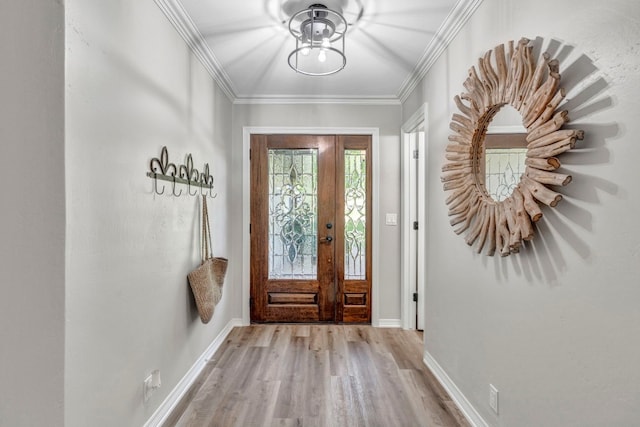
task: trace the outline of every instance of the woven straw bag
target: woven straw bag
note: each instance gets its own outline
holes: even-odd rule
[[[203,195],[202,208],[201,254],[201,265],[187,275],[188,279],[196,304],[201,320],[205,324],[209,322],[213,315],[215,306],[220,300],[222,296],[222,289],[227,268],[228,261],[226,258],[212,257],[210,252],[211,246],[211,236],[206,199]]]

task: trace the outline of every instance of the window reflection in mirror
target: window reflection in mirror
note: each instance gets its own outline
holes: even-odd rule
[[[481,162],[481,178],[483,178],[486,191],[495,201],[500,202],[509,197],[520,181],[521,177],[525,170],[525,162],[527,149],[526,130],[521,124],[521,115],[512,107],[506,104],[496,114],[487,130],[484,142],[484,162]]]

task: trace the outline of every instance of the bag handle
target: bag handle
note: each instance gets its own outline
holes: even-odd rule
[[[206,200],[206,195],[202,195],[202,223],[201,246],[201,261],[203,262],[208,258],[212,257],[212,245],[210,225],[209,221],[208,210]]]

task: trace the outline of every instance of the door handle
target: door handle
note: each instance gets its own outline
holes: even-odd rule
[[[333,239],[333,237],[331,236],[326,236],[325,238],[321,238],[319,241],[325,243],[323,242],[330,243]]]

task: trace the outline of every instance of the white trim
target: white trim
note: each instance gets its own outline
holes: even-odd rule
[[[242,266],[242,303],[243,323],[250,324],[250,309],[249,305],[250,291],[250,236],[249,232],[250,216],[250,161],[249,156],[251,134],[297,134],[324,135],[328,134],[337,135],[372,135],[372,168],[373,172],[372,183],[372,238],[373,242],[372,253],[372,326],[379,327],[379,263],[374,260],[379,259],[379,238],[380,234],[379,195],[380,177],[379,170],[379,128],[317,127],[261,127],[243,126],[243,151],[242,155],[243,179],[242,188],[243,192],[242,207],[243,216],[242,233],[242,251],[243,255]]]
[[[157,5],[165,15],[192,51],[228,98],[232,101],[236,98],[236,92],[230,78],[224,70],[206,41],[185,9],[180,0],[154,0]]]
[[[417,282],[422,284],[422,288],[418,290],[418,301],[424,308],[424,299],[420,297],[425,295],[424,289],[427,269],[426,265],[427,259],[425,255],[426,245],[426,232],[428,223],[427,208],[427,196],[424,192],[418,202],[418,215],[417,219],[420,231],[417,236],[416,243],[418,255],[424,261],[416,266],[411,247],[412,235],[412,217],[411,202],[413,195],[409,194],[410,190],[412,151],[411,134],[421,127],[424,133],[424,142],[420,144],[417,170],[418,181],[424,183],[424,188],[428,188],[426,181],[426,170],[428,162],[428,104],[424,104],[402,125],[401,168],[401,294],[401,310],[402,328],[407,329],[415,329],[416,308],[413,299],[414,282],[413,284],[414,271],[418,270]],[[420,314],[425,314],[423,309]]]
[[[377,327],[382,328],[401,328],[402,326],[402,320],[400,319],[379,319]]]
[[[231,319],[184,376],[178,383],[143,426],[145,427],[155,427],[163,424],[198,377],[208,361],[220,347],[234,327],[243,326],[242,319]]]
[[[278,96],[270,97],[253,97],[249,95],[238,95],[231,80],[215,56],[209,45],[185,9],[180,0],[154,0],[155,2],[225,94],[233,103],[244,104],[292,104],[309,103],[316,104],[327,103],[338,104],[397,105],[404,102],[413,90],[424,77],[430,68],[444,51],[483,0],[460,0],[445,19],[426,48],[415,69],[404,81],[395,96],[370,97],[352,98],[347,97],[317,98],[307,96],[308,102],[304,102],[302,97],[293,96],[287,97]]]
[[[454,402],[460,411],[465,417],[472,427],[486,427],[490,426],[486,422],[463,394],[457,386],[435,359],[429,352],[425,350],[424,355],[423,362],[431,371],[438,381],[446,391]]]
[[[395,96],[389,97],[352,97],[346,96],[342,97],[330,96],[312,96],[304,95],[296,96],[292,95],[288,96],[278,96],[260,97],[262,96],[251,97],[242,95],[235,99],[233,103],[238,104],[293,105],[312,104],[351,105],[372,105],[376,106],[385,105],[392,105],[396,106],[401,104],[400,100]]]
[[[403,132],[408,133],[413,131],[421,126],[425,122],[427,118],[426,114],[427,110],[427,104],[425,103],[418,108],[404,123],[401,128]]]
[[[425,326],[426,303],[427,271],[429,259],[426,254],[427,240],[427,234],[429,229],[428,212],[428,190],[429,186],[427,170],[429,152],[428,147],[428,123],[426,118],[428,113],[425,104],[425,120],[420,132],[417,133],[418,141],[419,157],[417,171],[417,189],[418,193],[417,202],[417,219],[419,223],[419,229],[417,233],[417,247],[416,251],[417,255],[417,274],[416,283],[418,284],[417,325],[418,329],[424,330]]]
[[[415,69],[402,84],[397,94],[400,101],[404,103],[408,97],[424,77],[436,61],[448,46],[475,11],[483,0],[460,0],[446,18],[426,48]]]

